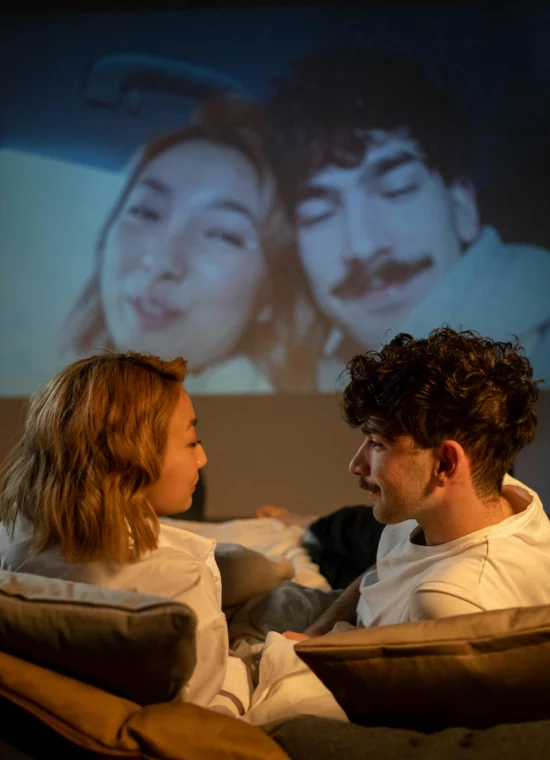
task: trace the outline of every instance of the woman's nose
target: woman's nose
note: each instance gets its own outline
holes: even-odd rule
[[[145,270],[152,280],[171,280],[180,281],[185,275],[185,263],[171,250],[167,250],[165,245],[163,251],[160,246],[155,251],[147,254],[141,261],[142,266]]]
[[[157,280],[171,280],[180,281],[186,276],[189,262],[196,251],[198,242],[196,232],[191,224],[187,224],[181,226],[168,228],[163,236],[151,246],[142,262],[151,278]]]
[[[205,451],[202,445],[202,444],[198,446],[198,450],[199,448],[197,461],[198,467],[199,469],[203,468],[207,463],[208,459]]]

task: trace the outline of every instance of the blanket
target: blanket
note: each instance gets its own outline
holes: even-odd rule
[[[295,525],[289,526],[274,518],[254,518],[233,520],[219,523],[183,521],[162,517],[161,522],[220,542],[239,544],[259,552],[270,558],[274,558],[283,556],[289,559],[295,570],[293,582],[304,587],[321,589],[327,591],[332,588],[326,578],[320,573],[318,565],[313,562],[308,552],[302,545],[305,529]]]

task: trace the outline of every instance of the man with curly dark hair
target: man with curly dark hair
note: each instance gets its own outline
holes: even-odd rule
[[[518,344],[496,342],[471,331],[458,332],[441,327],[422,340],[402,332],[380,350],[355,356],[348,365],[350,379],[343,396],[344,415],[351,426],[361,429],[366,438],[348,467],[368,496],[375,518],[386,525],[379,543],[376,567],[350,586],[331,609],[305,633],[313,636],[327,631],[339,620],[367,627],[506,608],[550,603],[550,522],[536,493],[507,474],[518,452],[535,438],[536,425],[535,406],[539,391],[531,366]]]
[[[348,46],[314,53],[294,63],[290,76],[277,80],[270,105],[274,130],[273,159],[283,193],[296,226],[299,258],[315,301],[327,325],[314,351],[318,368],[318,385],[321,390],[334,390],[336,379],[351,353],[376,348],[400,330],[424,337],[434,325],[446,323],[460,330],[466,325],[498,340],[508,340],[517,333],[538,375],[550,381],[550,253],[541,247],[504,244],[494,228],[481,224],[473,179],[475,159],[473,120],[466,100],[442,68],[404,56]],[[310,337],[304,343],[304,352],[313,350]]]

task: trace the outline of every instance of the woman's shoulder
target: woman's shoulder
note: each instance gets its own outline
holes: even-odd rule
[[[205,564],[209,556],[213,554],[216,544],[215,540],[197,534],[185,529],[185,523],[183,522],[181,527],[167,524],[161,521],[157,552],[173,550],[185,557],[200,564]]]
[[[139,559],[121,566],[102,563],[93,563],[88,567],[87,582],[104,587],[132,590],[144,594],[169,598],[187,603],[189,599],[199,592],[206,597],[211,596],[214,600],[218,596],[217,581],[210,567],[211,563],[209,559],[213,554],[213,543],[182,530],[182,535],[178,540],[162,527],[158,548]],[[171,531],[180,531],[172,527]]]
[[[145,584],[151,589],[147,593],[155,593],[154,589],[158,587],[158,595],[171,596],[197,584],[203,577],[208,582],[212,574],[210,567],[211,563],[209,558],[214,555],[215,541],[194,534],[182,528],[161,524],[157,549],[138,560],[125,566],[121,571],[138,579],[141,586]]]

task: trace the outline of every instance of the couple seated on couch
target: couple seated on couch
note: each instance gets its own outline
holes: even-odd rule
[[[268,635],[257,682],[246,662],[229,649],[227,620],[222,610],[220,573],[214,558],[214,541],[158,521],[188,509],[207,455],[197,435],[193,403],[184,389],[186,366],[182,358],[167,362],[149,355],[106,353],[77,361],[60,372],[31,401],[22,438],[5,466],[0,497],[0,568],[173,598],[189,606],[197,616],[197,665],[181,698],[258,723],[278,714],[268,709],[271,696],[288,680],[292,685],[284,698],[296,701],[296,712],[316,712],[346,719],[330,693],[295,655],[293,640],[329,632],[333,627],[376,626],[511,607],[550,603],[550,522],[536,493],[506,474],[519,450],[534,439],[536,424],[534,406],[539,392],[529,363],[512,344],[497,343],[473,333],[440,328],[421,340],[401,333],[379,351],[356,356],[349,364],[350,378],[343,397],[347,421],[366,436],[349,466],[371,503],[375,519],[386,525],[379,543],[376,567],[352,582],[307,630]]]

